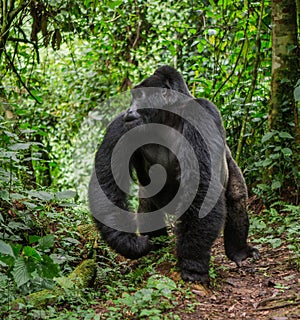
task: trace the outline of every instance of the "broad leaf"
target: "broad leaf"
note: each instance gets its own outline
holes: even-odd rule
[[[29,195],[40,199],[46,201],[52,200],[54,198],[53,194],[43,191],[29,191],[28,194]]]
[[[24,150],[28,149],[31,145],[31,143],[29,142],[27,143],[17,143],[10,146],[9,147],[10,150]]]
[[[16,261],[13,269],[12,274],[17,285],[19,287],[23,285],[29,281],[32,278],[31,273],[34,269],[34,265],[29,261],[26,262],[24,258],[25,257],[20,256]]]
[[[10,245],[5,243],[4,241],[0,240],[0,253],[4,255],[8,255],[12,257],[16,257],[15,256],[12,249]]]

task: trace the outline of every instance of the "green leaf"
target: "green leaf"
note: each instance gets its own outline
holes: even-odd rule
[[[18,200],[26,198],[24,195],[17,193],[11,193],[10,195],[11,199],[15,199]]]
[[[8,255],[12,257],[16,257],[15,256],[12,249],[10,245],[5,243],[4,241],[0,240],[0,253],[4,255]]]
[[[6,190],[1,190],[0,193],[0,199],[4,200],[5,201],[9,201],[9,192]]]
[[[282,240],[278,238],[271,238],[273,239],[269,239],[268,241],[272,246],[272,248],[277,248],[281,246],[282,242]]]
[[[108,6],[112,9],[113,9],[121,5],[122,4],[122,0],[117,0],[119,1],[110,1],[108,2]]]
[[[63,191],[55,193],[55,196],[59,199],[70,199],[75,197],[76,196],[76,192],[71,190],[67,190]]]
[[[11,246],[14,254],[15,256],[15,257],[20,255],[22,249],[22,245],[20,244],[12,244]]]
[[[290,139],[295,139],[287,132],[279,132],[279,137],[282,138],[287,139],[285,138]]]
[[[54,280],[61,288],[66,289],[70,289],[74,288],[74,282],[72,281],[67,277],[57,277],[59,278],[54,278]]]
[[[11,268],[14,266],[15,262],[15,258],[12,257],[7,255],[3,256],[0,253],[0,266],[7,266]]]
[[[29,244],[31,244],[35,242],[37,242],[42,238],[40,236],[34,235],[33,236],[29,236]]]
[[[262,166],[265,167],[266,167],[272,164],[273,160],[272,162],[272,159],[266,159],[262,162]]]
[[[274,136],[275,132],[276,131],[270,131],[272,132],[267,132],[262,138],[261,142],[264,143],[269,140]]]
[[[292,150],[289,148],[285,148],[281,149],[281,151],[285,156],[289,156],[293,154]]]
[[[264,221],[262,221],[258,219],[253,219],[252,223],[252,227],[257,229],[262,230],[266,228],[267,227]]]
[[[31,229],[28,226],[23,223],[19,222],[12,221],[8,223],[8,227],[14,230],[26,230]]]
[[[295,101],[298,101],[296,102],[300,101],[300,86],[299,86],[295,88],[294,91],[294,97]]]
[[[39,207],[35,204],[27,201],[22,202],[29,208],[32,209],[36,209],[34,208]]]
[[[50,235],[47,235],[43,237],[39,240],[39,250],[40,248],[43,252],[44,251],[53,247],[54,245],[54,235],[52,234],[48,234]]]
[[[199,53],[202,53],[204,48],[204,46],[200,41],[197,45],[197,49]]]
[[[14,161],[19,162],[19,159],[16,157],[17,153],[18,152],[6,151],[4,152],[0,152],[0,158],[5,159],[10,159]]]
[[[68,237],[64,237],[66,238],[63,238],[63,242],[64,241],[76,244],[81,244],[79,243],[81,242],[76,239]]]
[[[148,315],[149,319],[153,319],[154,320],[154,317],[152,316],[159,315],[161,314],[161,310],[152,308],[153,309],[143,309],[140,314],[139,316],[142,317],[147,317]],[[155,320],[156,319],[161,319],[161,317],[157,317],[157,318],[155,316]]]
[[[40,255],[36,250],[36,249],[33,248],[29,246],[25,246],[23,249],[23,255],[27,257],[32,257],[39,261],[43,260],[42,259]]]
[[[280,153],[272,153],[271,155],[270,153],[270,157],[269,155],[270,159],[274,160],[275,159],[279,159],[281,155]]]
[[[12,274],[17,285],[19,287],[26,283],[32,278],[31,273],[34,269],[32,263],[28,261],[26,262],[24,258],[25,257],[20,256],[15,262],[14,268],[13,269]]]
[[[147,283],[147,287],[151,288],[155,288],[159,290],[162,290],[167,288],[171,290],[172,290],[176,289],[176,285],[174,281],[171,279],[167,277],[159,276],[159,277],[155,275],[149,278]]]
[[[30,94],[29,99],[34,100],[36,99],[39,104],[42,104],[43,102],[43,101],[42,97],[38,95],[39,93],[39,91],[38,90],[34,90],[32,89],[31,91],[32,95],[36,98],[34,99]]]

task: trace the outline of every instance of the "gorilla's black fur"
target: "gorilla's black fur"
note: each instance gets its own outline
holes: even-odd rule
[[[112,152],[118,141],[130,128],[143,124],[154,122],[171,126],[180,132],[189,142],[193,147],[198,161],[201,178],[197,194],[189,208],[179,219],[176,226],[178,263],[183,280],[198,281],[207,284],[209,280],[208,275],[211,247],[224,225],[224,238],[226,255],[240,267],[241,261],[249,257],[259,258],[258,250],[247,244],[247,240],[249,224],[246,208],[247,190],[241,171],[233,159],[225,141],[225,132],[219,112],[214,104],[204,99],[194,99],[190,93],[185,82],[182,77],[173,67],[164,66],[157,69],[154,74],[134,88],[146,88],[153,87],[170,89],[181,93],[199,104],[199,108],[203,108],[208,111],[222,137],[226,150],[226,168],[228,175],[227,183],[216,204],[210,212],[203,218],[199,218],[198,213],[206,193],[211,175],[211,162],[207,148],[203,139],[188,123],[176,115],[171,115],[166,111],[161,112],[157,117],[157,110],[138,110],[135,105],[135,98],[133,89],[133,102],[130,109],[116,117],[109,126],[95,159],[95,168],[89,187],[89,202],[91,212],[103,238],[110,246],[123,256],[133,259],[138,258],[157,248],[151,243],[151,237],[168,233],[165,228],[141,235],[137,233],[128,233],[114,229],[97,220],[97,216],[102,216],[113,225],[114,215],[110,207],[106,207],[99,196],[97,190],[99,184],[109,200],[120,208],[128,210],[126,193],[116,185],[111,169],[111,160]],[[160,163],[165,167],[168,174],[166,184],[158,194],[150,198],[140,198],[138,212],[144,212],[154,211],[161,208],[173,198],[177,191],[179,183],[183,183],[188,187],[188,175],[185,180],[178,181],[179,161],[186,161],[184,149],[180,154],[178,159],[164,147],[153,145],[140,148],[131,157],[131,166],[134,170],[141,186],[149,184],[148,169],[155,163]],[[133,220],[127,223],[135,223]]]

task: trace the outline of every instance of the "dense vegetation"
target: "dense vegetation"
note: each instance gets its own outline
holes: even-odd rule
[[[300,142],[299,119],[300,84],[299,59],[296,46],[288,42],[287,59],[293,62],[292,68],[287,62],[285,72],[279,73],[282,101],[276,100],[275,77],[272,73],[272,15],[282,1],[261,1],[206,0],[202,1],[122,0],[106,1],[50,1],[2,0],[0,20],[0,100],[1,114],[0,133],[0,314],[11,319],[24,318],[97,319],[96,301],[109,302],[105,310],[107,319],[118,319],[119,314],[160,319],[167,310],[170,318],[181,319],[179,315],[173,311],[181,296],[193,295],[187,286],[166,276],[158,276],[156,267],[167,261],[172,264],[174,260],[172,244],[157,255],[144,258],[139,264],[131,263],[117,256],[103,244],[92,227],[86,203],[86,190],[96,148],[108,123],[120,110],[118,101],[131,86],[139,82],[159,65],[167,64],[175,66],[184,76],[193,95],[211,100],[219,107],[226,127],[228,143],[245,176],[249,189],[252,210],[257,211],[252,217],[252,227],[257,243],[267,243],[271,249],[286,245],[291,254],[292,264],[298,269],[300,264],[298,235],[300,230],[298,223],[300,190],[299,149]],[[93,285],[82,288],[71,282],[68,275],[86,258],[96,258],[98,265]],[[58,287],[62,289],[59,298],[42,309],[36,304],[24,300],[16,306],[15,300],[43,289],[53,290]],[[296,18],[296,10],[291,10],[284,23],[290,26],[288,19]],[[216,279],[216,268],[212,265],[211,278]],[[296,1],[285,1],[288,8],[296,5]]]

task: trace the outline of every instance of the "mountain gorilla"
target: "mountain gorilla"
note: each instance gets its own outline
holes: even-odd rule
[[[153,75],[143,81],[132,90],[132,102],[130,108],[115,118],[109,126],[95,158],[95,167],[89,186],[89,206],[97,226],[104,240],[116,251],[127,258],[136,259],[157,248],[152,237],[168,234],[165,225],[159,221],[158,226],[145,232],[139,228],[139,213],[158,211],[171,201],[178,191],[180,183],[184,187],[180,200],[193,192],[189,183],[197,169],[200,173],[200,180],[191,203],[177,218],[176,225],[178,266],[183,280],[209,283],[208,274],[211,248],[220,231],[224,226],[224,239],[226,256],[240,266],[243,259],[250,257],[258,259],[259,255],[258,250],[247,244],[249,223],[246,208],[247,190],[241,171],[233,159],[225,140],[225,132],[219,112],[214,104],[204,99],[193,99],[182,76],[172,67],[164,66],[157,69]],[[128,212],[127,194],[116,182],[111,165],[119,165],[123,160],[122,151],[113,159],[113,151],[121,137],[132,129],[150,123],[167,125],[182,135],[192,147],[195,153],[198,169],[192,166],[182,175],[181,165],[190,161],[186,146],[171,134],[164,138],[158,131],[158,139],[169,141],[176,149],[170,150],[162,144],[150,142],[135,150],[129,162],[130,172],[134,170],[140,186],[138,214],[133,214],[122,221],[122,213],[117,218],[116,207]],[[207,114],[212,124],[209,134],[212,138],[219,136],[224,148],[220,152],[219,167],[225,178],[221,181],[212,180],[213,167],[207,142],[191,124],[181,116],[170,111],[177,103],[184,111],[188,102],[196,103],[198,108]],[[143,196],[143,187],[152,182],[149,171],[154,164],[161,164],[167,170],[165,183],[158,193],[149,197]],[[199,212],[209,191],[210,182],[223,185],[214,204],[204,216],[199,216]],[[162,97],[150,97],[142,91],[136,89],[157,88]],[[117,174],[129,190],[131,180],[126,175],[122,176],[125,166]],[[154,218],[163,220],[163,213]],[[169,214],[176,212],[176,204],[172,210]],[[138,133],[132,139],[138,139]],[[130,232],[125,228],[130,225]],[[150,217],[147,221],[152,224]],[[181,200],[177,204],[180,208]],[[153,104],[153,109],[148,105]]]

